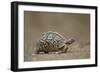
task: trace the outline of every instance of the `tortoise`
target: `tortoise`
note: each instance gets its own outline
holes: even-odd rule
[[[44,32],[40,38],[37,42],[36,45],[36,54],[45,53],[45,54],[48,53],[66,53],[68,49],[68,46],[74,42],[76,40],[72,39],[66,40],[66,38],[58,33],[57,32],[49,31],[48,32]]]

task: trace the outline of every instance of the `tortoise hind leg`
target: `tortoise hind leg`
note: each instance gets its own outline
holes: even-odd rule
[[[39,54],[39,51],[36,51],[36,54]]]

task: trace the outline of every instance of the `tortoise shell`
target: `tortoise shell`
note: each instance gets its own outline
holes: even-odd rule
[[[48,31],[49,32],[44,32],[36,44],[37,51],[43,51],[47,52],[54,51],[58,51],[59,49],[60,48],[64,46],[66,42],[66,40],[63,36],[56,32]]]

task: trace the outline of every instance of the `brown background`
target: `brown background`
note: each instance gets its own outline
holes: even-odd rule
[[[24,42],[25,40],[24,45],[25,45],[24,48],[24,61],[45,60],[51,60],[56,59],[56,56],[52,58],[51,56],[50,59],[48,54],[48,59],[46,58],[43,57],[45,56],[39,57],[41,56],[35,57],[37,56],[32,56],[32,53],[36,52],[35,51],[35,46],[36,42],[39,38],[43,32],[51,31],[55,31],[59,33],[65,37],[65,38],[70,39],[72,37],[77,41],[70,47],[73,49],[69,50],[69,52],[73,51],[72,53],[78,50],[77,54],[78,53],[80,53],[76,56],[78,57],[73,57],[75,56],[73,53],[73,56],[67,55],[68,56],[64,55],[63,58],[66,59],[72,59],[76,58],[74,59],[81,58],[89,58],[90,53],[89,49],[90,37],[90,15],[88,14],[82,14],[66,13],[59,13],[43,12],[39,12],[29,11],[25,11],[24,14]],[[81,50],[83,53],[82,55],[80,52]],[[60,55],[58,59],[62,59],[60,57]]]

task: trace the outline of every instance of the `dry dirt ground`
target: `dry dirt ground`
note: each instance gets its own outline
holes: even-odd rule
[[[24,60],[28,62],[29,61],[41,61],[54,60],[65,60],[78,59],[85,59],[90,58],[90,49],[89,44],[83,44],[83,46],[78,47],[80,46],[74,46],[76,45],[75,43],[73,48],[73,46],[69,46],[69,48],[67,52],[66,53],[58,54],[36,54],[32,53],[32,54],[26,56],[26,60]]]

